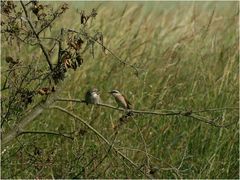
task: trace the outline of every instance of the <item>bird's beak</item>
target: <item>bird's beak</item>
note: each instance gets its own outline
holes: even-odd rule
[[[107,92],[111,94],[111,90],[110,92]]]

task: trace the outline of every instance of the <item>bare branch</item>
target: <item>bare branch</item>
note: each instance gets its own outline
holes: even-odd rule
[[[193,113],[195,111],[188,111],[170,110],[164,110],[156,112],[157,111],[153,111],[137,110],[132,109],[128,111],[132,112],[130,113],[145,115],[151,115],[170,116],[182,116],[189,117],[194,119],[211,125],[217,127],[221,128],[222,127],[228,127],[238,122],[239,121],[234,121],[228,124],[220,125],[215,123],[215,121],[210,119]],[[125,112],[126,110],[122,108],[115,107],[111,105],[100,103],[95,105],[108,108],[120,111]],[[85,103],[85,101],[83,100],[75,99],[59,98],[58,98],[54,100],[57,101],[67,101],[81,103]],[[217,108],[213,109],[215,111],[216,109]],[[224,108],[219,108],[222,109]]]
[[[92,169],[87,175],[86,177],[88,177],[92,172],[96,171],[96,170],[103,162],[107,157],[109,154],[114,144],[117,137],[117,133],[118,134],[116,130],[114,137],[112,141],[111,146],[110,145],[106,153],[103,158],[99,161],[97,165],[95,165]]]
[[[209,120],[209,119],[202,116],[201,116],[194,114],[189,115],[187,116],[197,120],[211,125],[217,127],[221,128],[225,127],[225,128],[230,126],[236,123],[238,123],[238,120],[225,124],[221,125],[216,124],[215,121],[216,120]]]
[[[38,104],[25,116],[20,120],[19,119],[19,123],[11,130],[7,134],[2,136],[2,145],[6,144],[7,143],[16,138],[21,131],[31,122],[43,112],[46,107],[50,105],[50,104],[54,102],[50,99],[52,98],[48,98],[47,101],[42,101]]]
[[[81,118],[74,114],[61,107],[57,106],[52,106],[49,108],[56,109],[57,109],[73,117],[78,120],[86,126],[92,131],[101,139],[109,146],[111,147],[112,145],[112,149],[119,155],[126,160],[134,167],[144,175],[149,178],[151,178],[150,176],[146,174],[141,170],[139,168],[135,163],[121,152],[117,150],[117,148],[111,143],[101,134],[95,129],[85,121]]]
[[[64,13],[65,10],[62,9],[61,13],[60,11],[59,13],[57,9],[53,14],[53,17],[47,24],[42,27],[42,29],[37,32],[37,36],[38,35],[51,25],[60,15]]]
[[[138,68],[135,67],[135,66],[124,61],[119,57],[113,53],[110,49],[106,47],[100,42],[96,40],[95,39],[94,37],[87,35],[89,34],[82,33],[72,29],[66,29],[70,32],[72,32],[80,34],[86,37],[95,42],[101,46],[106,50],[121,63],[121,64],[126,65],[130,67],[135,70],[136,75],[138,76],[139,72]]]
[[[145,152],[147,161],[147,169],[151,168],[150,167],[150,158],[148,154],[150,153],[148,153],[147,144],[144,137],[142,132],[140,128],[134,118],[133,119],[133,120],[138,130],[144,145]]]
[[[49,131],[22,131],[18,133],[18,137],[19,136],[26,134],[40,134],[51,135],[62,136],[70,139],[73,140],[73,137],[69,136],[69,135],[57,132]]]
[[[131,112],[137,114],[142,114],[159,115],[179,115],[182,113],[180,112],[168,111],[168,113],[164,112],[155,112],[151,111],[135,110],[131,109]],[[125,109],[116,107],[108,104],[100,103],[95,105],[98,106],[99,106],[108,108],[124,112],[126,111]],[[86,103],[85,100],[73,99],[62,98],[58,98],[54,100],[57,101],[67,101],[80,103],[84,103],[84,104]]]
[[[20,1],[25,14],[27,20],[29,25],[30,25],[31,28],[38,41],[38,43],[41,48],[44,55],[45,56],[49,66],[50,70],[53,71],[53,69],[52,65],[50,61],[50,59],[47,52],[42,44],[38,34],[37,33],[32,24],[30,20],[29,19],[27,11],[25,6],[22,1]]]
[[[211,111],[211,112],[215,111],[230,110],[239,110],[239,107],[222,107],[220,108],[215,108],[205,109],[197,111],[193,111],[193,113],[207,112]]]

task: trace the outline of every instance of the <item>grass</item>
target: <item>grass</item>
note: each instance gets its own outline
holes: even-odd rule
[[[104,54],[100,48],[96,46],[94,60],[90,53],[84,55],[84,65],[76,72],[71,71],[62,86],[60,97],[82,99],[88,87],[96,87],[101,90],[101,96],[104,103],[116,105],[113,99],[107,92],[113,89],[117,89],[124,93],[134,105],[134,109],[149,110],[197,110],[222,107],[239,107],[238,83],[239,79],[239,58],[238,13],[238,2],[131,2],[121,3],[121,7],[117,2],[100,3],[92,2],[71,2],[72,6],[62,19],[55,24],[52,33],[57,32],[62,27],[71,27],[77,29],[79,25],[78,19],[79,15],[71,8],[84,9],[89,12],[93,7],[98,7],[98,17],[91,23],[90,28],[103,32],[105,45],[122,59],[129,63],[139,67],[139,75],[135,76],[135,71],[129,67],[121,65],[111,54]],[[234,179],[239,177],[239,128],[237,123],[228,128],[217,128],[186,117],[174,116],[158,116],[142,115],[122,126],[120,130],[114,145],[144,171],[149,163],[151,169],[157,169],[152,175],[153,178],[225,178]],[[105,160],[95,169],[98,164],[108,151],[108,146],[89,130],[85,135],[77,135],[73,141],[55,136],[37,135],[25,135],[18,138],[22,145],[16,141],[8,146],[9,150],[2,155],[2,178],[9,178],[144,178],[146,177],[113,152],[109,153]],[[78,115],[88,122],[92,121],[92,126],[111,142],[114,133],[113,126],[122,114],[113,110],[88,106],[82,104],[63,102],[56,103]],[[53,109],[49,109],[32,123],[27,129],[32,130],[42,130],[57,131],[60,126],[67,132],[86,128],[76,120],[63,113]],[[224,110],[222,111],[203,113],[203,115],[215,118],[220,117],[221,124],[233,121],[239,118],[238,110]],[[27,53],[35,51],[30,49],[22,52],[27,58]],[[9,50],[5,49],[3,44],[3,55],[8,54]],[[36,149],[40,151],[40,155],[34,155]],[[8,156],[10,160],[5,160]]]

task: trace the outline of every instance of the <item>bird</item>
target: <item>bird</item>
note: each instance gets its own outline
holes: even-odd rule
[[[116,103],[117,101],[118,106],[123,108],[127,110],[131,109],[132,107],[131,108],[132,104],[126,99],[126,97],[117,90],[113,90],[108,93],[112,94],[114,96]]]
[[[100,94],[98,89],[97,88],[93,88],[89,90],[88,90],[85,95],[85,101],[87,105],[90,104],[99,104],[101,100],[100,98]]]

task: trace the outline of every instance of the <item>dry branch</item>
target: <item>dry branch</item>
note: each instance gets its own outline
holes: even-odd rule
[[[51,135],[60,136],[71,139],[72,141],[73,139],[73,137],[69,136],[69,135],[57,132],[49,131],[22,131],[18,133],[18,137],[19,136],[26,134],[40,134]]]
[[[29,19],[27,11],[25,6],[23,2],[21,1],[20,1],[25,14],[27,20],[30,27],[32,31],[36,37],[38,41],[39,46],[40,46],[45,57],[48,63],[50,70],[53,71],[53,68],[49,57],[47,52],[42,44],[38,34],[34,28],[32,23]]]
[[[171,110],[153,111],[138,110],[130,109],[131,113],[143,115],[150,115],[169,116],[182,116],[189,117],[198,121],[206,123],[219,128],[228,127],[238,122],[238,120],[234,121],[230,123],[221,125],[217,124],[216,124],[214,119],[210,119],[206,117],[195,114],[194,111],[191,110],[187,111]],[[120,111],[125,112],[126,110],[122,108],[115,107],[111,105],[100,103],[95,105]],[[58,98],[54,100],[57,101],[67,101],[81,103],[85,103],[85,101],[83,100],[75,99],[59,98]],[[227,107],[225,108],[217,108],[199,111],[195,111],[195,112],[199,112],[212,111],[228,109]],[[230,109],[239,109],[233,107]]]
[[[115,147],[113,143],[111,143],[99,132],[90,125],[84,120],[78,116],[72,113],[61,107],[57,106],[51,106],[50,108],[59,110],[73,117],[78,120],[82,123],[93,132],[101,139],[110,147],[112,148],[109,150],[113,150],[112,149],[119,155],[124,159],[128,161],[135,169],[139,171],[144,175],[149,178],[150,178],[152,177],[146,174],[141,170],[139,168],[134,162],[121,152]]]
[[[211,112],[211,110],[213,111],[229,109],[237,109],[239,108],[231,107],[227,107],[225,108],[218,108],[208,109],[197,111],[185,111],[169,110],[157,111],[159,112],[153,111],[149,111],[137,110],[131,109],[131,113],[142,115],[149,115],[170,116],[183,116],[191,118],[201,122],[203,122],[212,126],[220,128],[228,127],[237,123],[238,123],[238,120],[225,124],[221,125],[216,123],[215,121],[200,115],[196,114],[193,113],[196,112],[203,112],[207,111]],[[45,102],[41,102],[32,109],[26,116],[21,119],[19,124],[14,128],[6,135],[2,137],[2,143],[3,145],[14,139],[21,131],[25,127],[43,112],[44,108],[45,109],[55,101],[76,102],[85,104],[85,100],[73,99],[61,98],[53,99],[53,97],[49,97],[47,101]],[[126,110],[122,108],[115,107],[111,105],[100,103],[95,106],[99,106],[120,111],[125,112]]]
[[[127,66],[133,69],[134,71],[135,69],[135,73],[138,77],[139,71],[139,69],[133,65],[128,63],[125,61],[124,61],[114,53],[108,48],[107,47],[103,45],[104,44],[98,41],[93,37],[88,35],[89,34],[79,32],[73,29],[66,29],[70,32],[72,32],[83,35],[84,36],[85,36],[92,41],[97,43],[98,44],[103,48],[106,50],[114,57],[122,64],[125,66]]]
[[[25,116],[20,120],[19,119],[19,123],[11,130],[6,135],[2,135],[2,142],[1,140],[2,145],[4,145],[17,137],[27,125],[31,122],[43,112],[45,108],[46,108],[53,102],[51,98],[49,98],[45,101],[42,101],[38,104]]]

